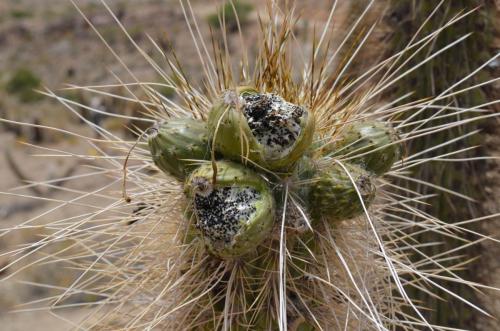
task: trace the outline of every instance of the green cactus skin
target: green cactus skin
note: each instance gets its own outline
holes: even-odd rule
[[[302,322],[296,329],[296,331],[314,331],[315,329],[311,324],[305,321],[306,322]]]
[[[214,173],[211,164],[202,165],[192,173],[186,181],[185,192],[189,199],[193,202],[193,206],[204,241],[209,252],[220,258],[229,258],[241,256],[253,250],[269,236],[273,225],[275,203],[271,191],[263,178],[252,170],[233,162],[221,161],[216,163],[217,167],[216,182],[214,187],[212,182]],[[232,214],[232,210],[239,210]]]
[[[363,213],[363,208],[356,189],[348,175],[342,167],[338,164],[334,164],[326,171],[319,171],[311,181],[307,190],[305,191],[307,195],[304,199],[308,202],[309,210],[313,220],[324,217],[332,221],[337,221],[351,218]],[[351,164],[344,164],[349,172],[361,194],[364,203],[367,208],[375,196],[376,188],[373,182],[373,178],[371,174],[359,166]]]
[[[309,199],[314,182],[316,176],[318,172],[318,167],[314,159],[308,156],[304,156],[297,162],[294,170],[293,177],[295,180],[290,188],[292,192],[296,196],[300,198],[298,203],[301,203],[304,210],[309,211]]]
[[[312,142],[315,124],[314,116],[305,109],[300,107],[303,112],[298,120],[300,123],[300,131],[293,144],[285,148],[281,155],[275,155],[268,146],[261,144],[250,127],[249,122],[242,109],[238,107],[238,102],[244,103],[243,97],[260,96],[270,98],[274,95],[262,94],[250,87],[238,87],[235,92],[228,90],[215,103],[210,112],[208,119],[208,126],[211,137],[215,142],[215,149],[221,152],[224,157],[240,162],[246,158],[260,166],[264,167],[271,170],[289,170],[293,165],[305,152]],[[286,102],[280,98],[283,105],[292,106],[296,106]],[[266,111],[266,116],[271,113],[269,107]],[[284,139],[282,135],[276,135]]]
[[[314,158],[307,156],[303,156],[296,164],[296,166],[294,170],[295,176],[300,180],[306,180],[310,179],[315,175],[318,170],[318,167],[314,159]]]
[[[379,121],[362,121],[350,125],[345,128],[340,139],[333,144],[330,151],[333,151],[335,157],[346,155],[350,157],[362,154],[362,156],[350,159],[349,162],[359,164],[367,170],[379,176],[387,172],[397,160],[401,159],[401,145],[395,142],[399,140],[397,133],[390,125]]]
[[[209,160],[211,155],[207,127],[205,122],[188,118],[173,119],[158,125],[150,130],[153,132],[148,135],[148,143],[154,164],[164,172],[182,180],[197,166],[193,164],[193,160]]]

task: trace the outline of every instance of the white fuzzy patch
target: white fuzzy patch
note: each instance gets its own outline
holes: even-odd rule
[[[264,146],[264,154],[267,159],[279,159],[285,157],[290,153],[293,148],[295,143],[301,132],[301,119],[306,109],[285,101],[279,95],[266,93],[267,94],[253,94],[240,96],[240,102],[243,107],[244,113],[254,136],[261,145]]]

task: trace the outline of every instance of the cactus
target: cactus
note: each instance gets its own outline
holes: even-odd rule
[[[217,163],[216,185],[211,184],[214,173],[212,165],[208,164],[201,166],[193,172],[187,180],[185,190],[188,197],[192,202],[197,219],[197,226],[201,231],[208,250],[213,254],[222,258],[240,256],[253,250],[268,237],[273,224],[274,210],[274,201],[271,193],[264,180],[256,173],[240,165],[222,161]]]
[[[411,100],[416,100],[443,93],[454,83],[467,76],[471,71],[487,62],[493,55],[491,46],[495,37],[495,21],[498,10],[494,1],[473,1],[463,0],[445,1],[427,23],[425,18],[436,10],[434,3],[420,0],[391,0],[388,12],[392,32],[387,54],[391,54],[406,46],[418,30],[423,36],[432,31],[445,20],[470,10],[477,9],[456,24],[449,27],[433,41],[432,50],[441,49],[463,35],[474,31],[473,36],[464,40],[451,50],[427,63],[418,70],[403,78],[391,91],[391,97],[412,91]],[[459,115],[465,124],[455,127],[456,118],[452,115],[419,124],[420,130],[440,126],[450,125],[451,129],[411,141],[406,145],[410,154],[420,153],[425,157],[434,157],[438,154],[444,154],[485,144],[484,136],[480,135],[469,136],[450,144],[450,141],[464,133],[487,128],[491,124],[488,120],[467,122],[476,115],[467,112]],[[422,164],[413,170],[413,177],[458,192],[479,201],[483,201],[484,187],[489,180],[485,175],[484,163],[475,161],[446,164],[441,162],[430,162]],[[438,294],[443,299],[436,299],[436,295],[414,290],[409,293],[417,300],[425,303],[430,309],[425,315],[430,323],[460,328],[468,324],[476,326],[474,319],[481,315],[471,311],[469,306],[445,293]],[[437,194],[435,201],[423,210],[427,213],[434,215],[451,224],[487,213],[480,204],[472,203],[442,191],[437,191],[419,184],[400,181],[398,185],[417,191],[422,194]],[[487,104],[496,99],[487,93],[489,86],[484,86],[441,100],[437,103],[458,106],[465,109]],[[443,238],[433,232],[425,232],[416,239],[422,242],[433,242],[438,240],[443,242],[440,247],[430,246],[422,249],[423,254],[432,256],[446,249],[453,250],[462,245],[462,238],[449,237]],[[442,285],[477,305],[478,300],[475,291],[462,284],[451,281]],[[494,78],[493,71],[483,70],[468,79],[467,85],[470,86]],[[424,121],[434,115],[435,110],[428,110],[415,114],[406,114],[401,118],[414,117],[415,121]],[[460,276],[475,280],[477,273],[475,268],[456,271]],[[411,60],[410,64],[414,65],[424,60],[426,56],[424,51]],[[476,148],[467,152],[467,156],[473,158],[484,154]],[[464,254],[472,256],[479,255],[474,246],[463,250]],[[453,109],[442,109],[440,115],[454,113]],[[438,151],[434,150],[427,151],[430,147],[443,145]],[[450,268],[455,262],[443,262],[443,266]],[[405,129],[409,131],[415,128],[412,126]],[[471,229],[478,231],[472,224]],[[419,259],[420,255],[416,254],[415,259]],[[421,72],[429,73],[422,76]]]
[[[97,146],[107,165],[97,175],[126,175],[129,168],[128,194],[117,196],[114,184],[89,193],[112,200],[101,208],[97,203],[80,202],[78,198],[62,202],[92,209],[76,216],[44,222],[52,230],[36,244],[13,247],[10,252],[2,253],[17,262],[50,244],[69,239],[82,253],[74,254],[61,249],[32,263],[68,262],[69,267],[83,272],[56,298],[47,298],[52,307],[63,307],[73,294],[83,291],[103,296],[90,316],[78,327],[83,329],[164,329],[165,330],[394,330],[399,329],[442,329],[438,326],[430,325],[423,316],[426,306],[412,299],[408,292],[412,288],[433,296],[438,290],[447,290],[438,283],[443,278],[478,289],[480,285],[462,280],[455,271],[464,265],[442,267],[457,257],[457,250],[423,254],[421,260],[411,260],[411,254],[429,246],[440,251],[439,240],[421,244],[417,239],[422,234],[435,233],[441,239],[447,236],[464,239],[465,227],[448,224],[422,211],[422,205],[434,202],[412,191],[396,185],[393,178],[408,178],[408,169],[429,159],[410,158],[408,164],[393,164],[399,151],[394,137],[383,130],[380,136],[372,126],[359,140],[359,130],[350,124],[372,118],[404,126],[419,126],[422,122],[390,122],[429,106],[438,113],[448,109],[439,106],[439,99],[425,99],[394,107],[396,101],[388,100],[387,107],[377,102],[384,89],[396,83],[407,72],[397,57],[389,58],[354,81],[344,75],[352,59],[335,58],[336,54],[357,54],[360,49],[332,51],[330,41],[336,39],[328,22],[318,40],[312,35],[311,60],[301,68],[294,62],[295,19],[293,11],[276,3],[268,2],[269,20],[261,20],[261,49],[254,61],[243,58],[236,74],[227,44],[225,50],[220,48],[219,40],[213,40],[213,59],[202,42],[197,44],[204,74],[200,84],[191,81],[174,52],[163,55],[180,80],[170,82],[176,92],[176,99],[157,98],[157,93],[146,102],[148,123],[160,120],[166,116],[207,118],[206,141],[185,123],[193,120],[179,120],[182,131],[150,129],[150,159],[141,143],[134,145],[101,129],[99,143],[107,141],[109,149]],[[126,150],[135,162],[123,171],[116,155],[108,155],[108,151]],[[312,136],[320,137],[319,142],[339,142],[335,149],[322,155],[323,145],[311,145]],[[403,141],[436,134],[434,129],[404,134]],[[147,171],[155,164],[167,173],[183,181],[166,180],[162,174]],[[256,87],[228,88],[237,84],[249,83]],[[37,226],[33,221],[19,224],[19,228]],[[357,130],[354,141],[339,146]],[[417,39],[406,52],[418,51]],[[362,151],[349,149],[359,141]],[[210,153],[221,153],[213,160],[207,160]],[[149,63],[156,60],[143,51]],[[185,15],[193,10],[183,5]],[[464,246],[481,240],[465,241]],[[164,123],[167,128],[176,121]],[[279,145],[273,139],[283,139]]]
[[[157,167],[164,172],[173,176],[181,180],[192,170],[196,167],[196,160],[206,160],[210,159],[210,152],[207,127],[204,122],[188,118],[182,118],[178,119],[173,119],[157,125],[149,130],[148,139],[148,143],[153,161]]]
[[[330,152],[335,156],[346,156],[350,162],[358,164],[367,170],[377,175],[381,175],[388,171],[396,161],[400,159],[401,155],[401,146],[397,142],[399,138],[395,130],[389,124],[379,121],[360,121],[348,125],[343,129],[342,134],[336,142],[327,146],[327,153]]]
[[[209,115],[208,125],[216,150],[220,151],[223,156],[234,160],[241,161],[247,159],[259,165],[272,170],[288,169],[301,157],[312,142],[314,127],[314,118],[305,108],[287,102],[277,94],[260,93],[250,87],[239,87],[236,91],[226,90],[212,108]]]
[[[361,167],[354,165],[346,165],[349,175],[340,164],[334,164],[326,170],[317,172],[311,180],[310,184],[304,184],[306,192],[304,199],[307,203],[311,214],[314,219],[324,217],[331,221],[336,221],[351,218],[363,213],[364,209],[359,197],[358,191],[366,207],[373,201],[376,190],[372,175]]]

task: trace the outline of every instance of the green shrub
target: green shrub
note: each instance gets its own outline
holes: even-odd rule
[[[34,91],[34,89],[39,88],[41,83],[40,79],[30,70],[25,68],[19,68],[14,74],[6,84],[6,90],[8,93],[17,95],[22,102],[33,102],[37,101],[42,98],[42,95]]]
[[[222,22],[224,21],[227,29],[230,31],[236,30],[238,25],[237,21],[237,17],[241,25],[245,24],[248,20],[248,15],[252,12],[253,8],[251,4],[244,2],[236,0],[232,1],[227,1],[218,11],[218,12],[208,16],[207,20],[209,25],[213,28],[218,29],[222,28]]]
[[[17,19],[21,19],[31,17],[33,16],[33,13],[25,10],[12,10],[10,13],[11,17]]]

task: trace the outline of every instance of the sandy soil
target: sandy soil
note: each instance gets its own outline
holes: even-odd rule
[[[9,331],[44,330],[59,331],[71,330],[73,325],[78,325],[78,322],[85,318],[85,317],[88,312],[86,309],[73,309],[62,312],[57,312],[57,315],[48,313],[46,311],[23,313],[1,315],[0,322],[3,325],[2,330]]]

